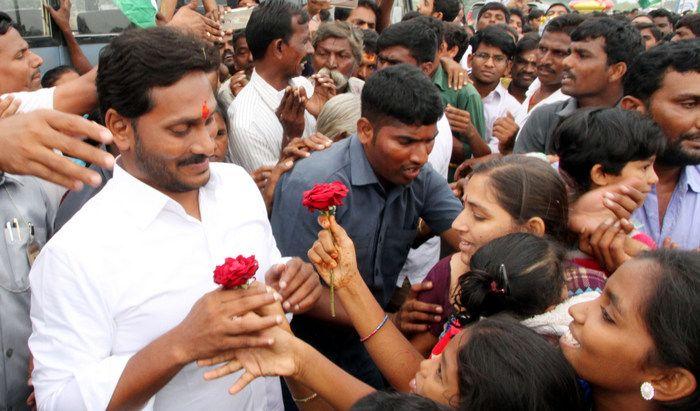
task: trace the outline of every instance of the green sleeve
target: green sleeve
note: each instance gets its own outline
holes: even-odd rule
[[[157,11],[153,6],[150,0],[116,0],[115,3],[122,12],[132,23],[141,28],[156,27],[156,15]]]
[[[477,91],[470,85],[461,89],[458,95],[457,107],[470,113],[472,122],[482,138],[485,141],[486,128],[482,101]]]

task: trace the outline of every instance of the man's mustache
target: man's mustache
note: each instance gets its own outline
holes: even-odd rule
[[[193,164],[197,164],[202,162],[204,161],[209,157],[199,154],[201,155],[195,155],[186,159],[182,160],[178,162],[178,166],[185,166]]]

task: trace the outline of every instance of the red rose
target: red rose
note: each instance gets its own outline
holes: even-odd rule
[[[336,181],[331,183],[317,184],[310,190],[304,192],[302,204],[312,212],[315,210],[326,211],[333,207],[341,206],[343,198],[345,198],[349,190],[341,181]]]
[[[216,267],[214,271],[214,282],[222,286],[227,289],[242,286],[247,284],[248,280],[254,276],[259,267],[258,263],[254,255],[247,257],[239,256],[235,258],[226,258],[224,264]]]

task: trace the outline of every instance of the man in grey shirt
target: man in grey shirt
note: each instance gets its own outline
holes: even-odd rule
[[[562,92],[573,98],[565,101],[542,106],[533,111],[517,137],[513,153],[542,152],[550,154],[553,152],[552,141],[553,132],[562,118],[567,116],[579,108],[594,107],[614,107],[623,96],[623,81],[628,70],[636,56],[644,50],[641,35],[631,24],[607,17],[594,17],[582,22],[571,34],[571,54],[563,60],[564,69],[562,77]]]
[[[32,177],[10,175],[0,172],[0,221],[2,225],[3,237],[0,249],[0,352],[2,362],[0,366],[0,410],[27,410],[26,401],[31,391],[27,384],[29,360],[28,338],[31,333],[31,323],[29,315],[30,294],[28,277],[31,263],[45,243],[52,230],[56,210],[39,179]]]
[[[355,244],[359,270],[380,304],[385,307],[395,290],[396,280],[416,236],[418,221],[422,218],[431,229],[457,248],[459,240],[450,225],[462,209],[461,203],[452,193],[445,179],[426,163],[437,132],[436,123],[443,111],[438,90],[418,68],[404,64],[381,70],[367,81],[362,94],[362,117],[358,122],[358,133],[298,163],[293,170],[282,177],[277,185],[272,214],[272,227],[279,249],[286,255],[305,256],[322,229],[317,222],[317,213],[311,213],[302,206],[302,194],[318,183],[341,181],[351,190],[336,214],[337,220],[348,232]],[[364,349],[340,305],[336,304],[337,318],[330,318],[327,291],[309,315],[295,316],[292,326],[296,335],[304,339],[350,373],[377,388],[383,385],[381,376]]]

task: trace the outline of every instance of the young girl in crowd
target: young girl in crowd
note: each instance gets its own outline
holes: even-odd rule
[[[563,353],[578,375],[589,383],[592,390],[592,409],[604,411],[626,409],[643,410],[664,409],[695,410],[700,407],[700,390],[697,383],[700,372],[700,278],[700,253],[691,251],[657,250],[645,254],[623,264],[609,280],[602,296],[593,301],[573,306],[570,310],[573,320],[569,331],[560,340]],[[334,283],[341,301],[371,355],[385,376],[397,389],[405,391],[408,385],[414,392],[438,402],[460,409],[580,409],[578,388],[556,355],[557,350],[527,328],[515,322],[495,318],[478,321],[452,338],[442,355],[415,365],[419,357],[384,314],[357,271],[352,242],[332,216],[324,226],[331,230],[321,232],[309,255],[323,279],[330,282],[330,267],[334,267]],[[344,372],[312,348],[278,327],[262,333],[275,339],[271,348],[242,349],[234,352],[234,360],[220,371],[209,373],[211,378],[244,368],[246,373],[231,389],[235,393],[256,376],[281,375],[304,385],[337,409],[346,409],[373,390]],[[301,403],[303,410],[325,405],[310,399]],[[404,383],[417,369],[416,375],[409,384]]]
[[[624,180],[634,178],[641,182],[640,188],[645,196],[652,190],[652,186],[659,181],[653,167],[656,155],[663,147],[665,140],[660,130],[651,120],[632,110],[625,110],[618,108],[594,108],[579,110],[563,121],[554,132],[554,146],[559,159],[559,171],[576,198],[591,190],[616,184]],[[594,270],[603,271],[607,275],[617,267],[605,267],[595,257],[578,252],[572,255],[572,260],[577,264]],[[634,246],[655,249],[656,245],[651,238],[630,225],[629,237],[635,239],[639,244],[630,243]],[[627,234],[621,225],[616,233],[621,237]]]
[[[444,333],[440,324],[433,326],[430,335],[426,345],[433,344],[431,355],[439,355],[453,336],[465,327],[483,318],[492,316],[499,313],[505,313],[519,320],[541,315],[554,309],[567,298],[567,293],[564,276],[565,252],[563,247],[552,241],[527,233],[513,233],[493,240],[483,246],[471,257],[469,272],[459,277],[454,295],[442,295],[439,301],[446,313],[451,313],[454,305],[455,313],[447,322]],[[555,342],[563,332],[552,333],[552,330],[561,330],[567,326],[571,319],[568,315],[540,319],[539,324],[543,334],[555,334]],[[413,339],[412,343],[424,354],[429,351],[415,344],[421,340]],[[436,345],[434,336],[435,332],[441,336]],[[596,298],[598,293],[592,293],[588,299]],[[436,283],[436,288],[443,288]]]
[[[332,217],[323,223],[331,232],[323,230],[308,256],[315,264],[325,280],[330,281],[330,267],[334,266],[334,284],[337,296],[362,339],[368,351],[387,380],[399,391],[410,391],[439,403],[463,410],[488,408],[497,403],[500,409],[538,409],[545,410],[566,409],[581,410],[581,396],[575,375],[557,348],[512,318],[497,316],[479,321],[462,331],[449,341],[442,355],[431,359],[423,359],[388,318],[373,296],[358,271],[353,242]],[[341,370],[307,344],[278,328],[269,334],[274,338],[273,348],[242,351],[231,366],[224,366],[221,372],[211,372],[210,377],[218,376],[233,371],[243,365],[249,374],[233,390],[239,390],[247,379],[261,374],[286,376],[312,390],[336,409],[346,409],[372,391],[370,387]],[[560,280],[558,287],[560,294],[565,284]],[[307,403],[302,401],[298,404],[305,410]],[[336,260],[329,256],[337,252]]]
[[[660,250],[646,253],[623,264],[609,279],[603,294],[596,300],[574,306],[569,310],[574,320],[570,326],[570,332],[563,336],[560,344],[563,352],[580,377],[588,381],[592,389],[594,410],[654,410],[659,409],[700,410],[700,391],[698,385],[700,374],[700,264],[700,253],[693,251]]]
[[[460,251],[440,261],[428,274],[424,281],[433,283],[433,289],[419,295],[418,299],[423,302],[438,304],[443,307],[442,319],[448,319],[455,301],[449,297],[454,295],[461,276],[469,270],[470,259],[477,249],[495,238],[514,232],[526,232],[539,236],[547,235],[554,240],[567,244],[572,243],[568,229],[569,206],[566,188],[562,180],[551,166],[540,159],[514,155],[481,164],[475,168],[464,189],[464,209],[452,225],[459,232],[461,239]],[[566,264],[565,275],[567,287],[571,296],[588,291],[602,290],[605,280],[601,273]],[[412,341],[422,354],[430,352],[444,329],[444,322],[431,327],[429,331],[412,336]],[[561,300],[551,302],[558,304]]]

